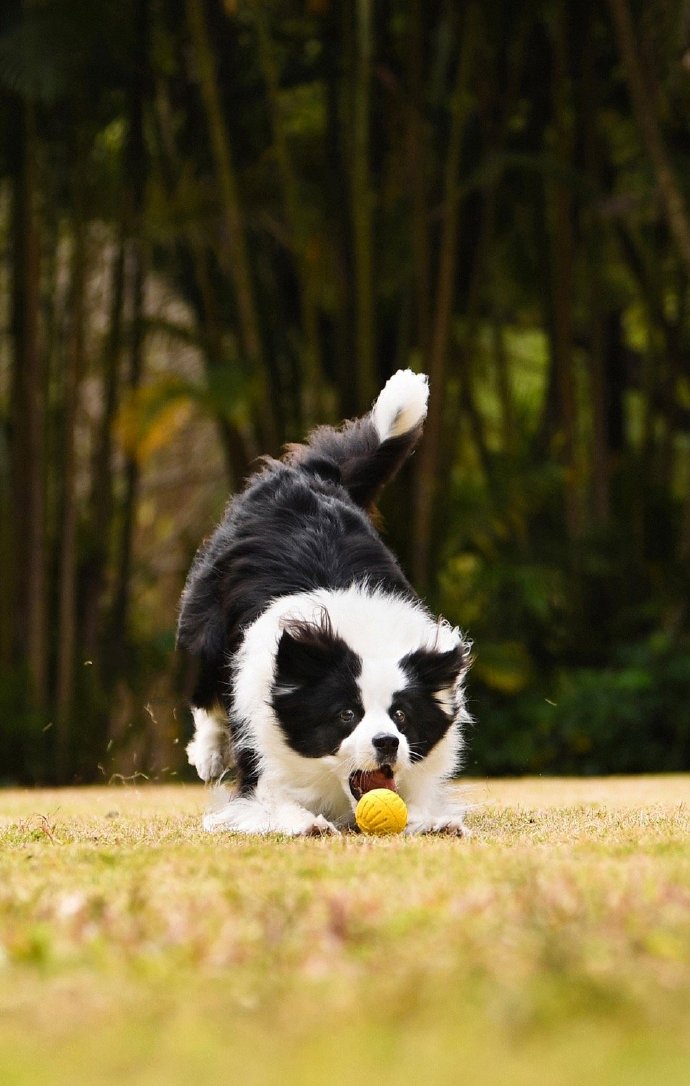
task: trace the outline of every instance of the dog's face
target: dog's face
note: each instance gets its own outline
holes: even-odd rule
[[[353,807],[365,791],[378,787],[395,787],[395,776],[424,759],[448,733],[457,711],[457,692],[467,665],[467,648],[462,642],[445,651],[418,647],[397,659],[386,654],[385,630],[381,635],[380,649],[375,655],[359,656],[333,629],[326,613],[317,622],[293,621],[285,623],[277,647],[271,705],[289,748],[309,759],[326,759],[340,780]]]

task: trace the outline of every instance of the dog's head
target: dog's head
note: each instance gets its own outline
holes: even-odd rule
[[[363,793],[375,787],[396,787],[396,778],[427,758],[447,736],[462,708],[461,682],[468,665],[469,649],[458,633],[440,625],[432,638],[427,627],[422,643],[400,654],[399,640],[384,628],[377,643],[368,630],[366,651],[358,651],[335,630],[325,608],[315,620],[285,620],[277,647],[271,699],[272,708],[289,748],[308,759],[328,758],[354,806]]]

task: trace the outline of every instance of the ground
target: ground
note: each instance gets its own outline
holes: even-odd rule
[[[300,1086],[403,1083],[532,1086],[684,1085],[690,1082],[690,776],[596,780],[534,780],[474,782],[460,786],[470,804],[471,839],[437,838],[244,839],[204,834],[199,825],[206,798],[201,788],[180,786],[0,792],[0,1081],[6,1086],[223,1083]]]

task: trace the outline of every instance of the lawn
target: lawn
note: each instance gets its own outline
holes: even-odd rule
[[[163,1084],[278,1083],[297,1086],[406,1083],[529,1086],[688,1085],[690,1072],[690,776],[597,780],[476,781],[462,788],[471,805],[472,838],[252,840],[204,834],[199,825],[206,798],[199,787],[146,786],[34,792],[0,791],[0,1082],[5,1086],[120,1083]]]

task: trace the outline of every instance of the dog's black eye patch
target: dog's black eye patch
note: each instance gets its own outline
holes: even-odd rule
[[[396,692],[394,699],[394,707],[389,714],[399,731],[408,741],[413,760],[418,760],[426,756],[448,731],[452,721],[452,716],[446,712],[432,694],[418,686],[412,685]],[[404,713],[404,720],[397,720],[395,713],[401,709]]]
[[[361,660],[342,639],[333,633],[328,616],[324,614],[317,623],[293,622],[287,624],[279,640],[271,700],[271,704],[286,739],[291,748],[304,756],[316,758],[335,753],[342,742],[362,718],[363,710],[357,679],[361,671]]]
[[[452,714],[446,711],[436,696],[441,692],[453,688],[468,665],[464,645],[443,653],[427,650],[417,650],[400,660],[400,667],[408,677],[408,684],[394,694],[390,714],[396,725],[408,740],[413,758],[418,759],[425,757],[447,732],[452,721]],[[397,724],[395,715],[398,710],[403,710],[406,719]]]

